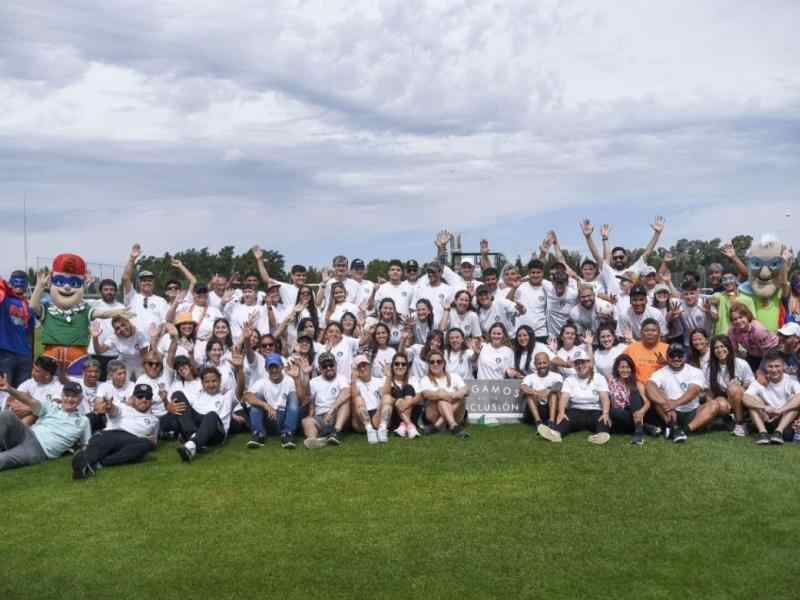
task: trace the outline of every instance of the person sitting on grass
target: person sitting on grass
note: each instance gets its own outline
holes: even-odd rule
[[[734,413],[735,422],[732,434],[738,437],[744,437],[748,434],[744,422],[744,409],[743,398],[744,392],[755,379],[754,375],[748,363],[743,359],[735,356],[734,348],[729,337],[725,335],[719,335],[712,338],[708,365],[705,370],[705,387],[708,391],[706,395],[709,402],[715,402],[722,405],[725,410],[720,412]]]
[[[72,474],[74,480],[82,480],[94,475],[99,468],[131,463],[139,461],[148,453],[156,448],[158,436],[159,418],[151,413],[153,398],[153,388],[147,384],[137,384],[128,403],[118,405],[108,404],[106,414],[109,420],[108,428],[90,438],[88,445],[74,455],[72,462]]]
[[[60,398],[62,393],[62,384],[56,376],[58,369],[58,362],[49,356],[41,355],[34,360],[30,378],[22,382],[19,386],[19,391],[40,402],[54,401]],[[11,396],[6,408],[11,410],[27,425],[33,425],[37,419],[29,404],[20,402]]]
[[[653,405],[658,416],[666,425],[666,436],[676,443],[682,443],[687,441],[686,429],[692,432],[696,432],[708,425],[717,415],[724,414],[724,406],[715,403],[707,407],[700,408],[699,398],[704,386],[704,379],[702,371],[686,363],[686,349],[680,344],[671,344],[667,351],[667,365],[655,372],[645,386],[647,397]]]
[[[758,444],[781,444],[792,439],[793,431],[789,425],[797,418],[800,405],[800,383],[784,374],[784,360],[778,351],[770,351],[764,358],[767,375],[766,385],[754,380],[747,389],[743,399],[744,404],[749,410],[752,421],[758,432],[758,436],[755,441]]]
[[[526,399],[524,407],[524,421],[533,423],[540,435],[539,428],[545,426],[553,426],[558,408],[558,403],[563,383],[563,377],[558,373],[552,371],[549,356],[544,352],[537,352],[533,358],[534,372],[525,376],[520,385],[520,391]]]
[[[91,434],[91,429],[88,419],[77,410],[82,400],[82,392],[80,384],[70,381],[61,388],[60,403],[57,398],[40,400],[27,393],[11,387],[5,374],[0,374],[0,393],[5,392],[10,398],[28,407],[37,419],[34,425],[28,426],[12,411],[6,410],[0,411],[0,471],[41,463],[61,456],[79,442],[83,448],[88,442]]]
[[[633,361],[636,367],[637,381],[644,386],[652,375],[666,364],[666,354],[669,346],[660,340],[660,327],[657,321],[653,319],[647,319],[641,323],[641,340],[632,343],[626,348],[625,352]]]
[[[645,416],[651,407],[644,390],[644,385],[637,380],[636,366],[632,358],[626,354],[622,354],[615,359],[611,371],[611,376],[607,378],[609,387],[609,396],[611,404],[611,410],[612,430],[616,433],[633,433],[632,445],[644,445]]]
[[[415,439],[420,435],[415,425],[416,420],[421,413],[422,409],[421,403],[422,399],[416,392],[415,386],[410,379],[410,364],[405,354],[396,354],[393,359],[384,376],[384,384],[383,393],[384,397],[389,396],[393,402],[401,423],[394,431],[397,436]]]
[[[466,413],[465,400],[469,393],[469,389],[461,377],[447,372],[443,353],[437,349],[428,353],[428,374],[421,379],[419,392],[425,401],[424,417],[427,422],[424,432],[428,434],[441,430],[445,427],[455,436],[464,439],[469,438],[469,433],[465,430],[463,425]]]
[[[337,446],[341,444],[340,435],[350,416],[350,384],[344,377],[337,374],[337,365],[336,358],[330,351],[321,353],[318,360],[320,375],[312,379],[309,384],[309,394],[311,401],[309,416],[303,419],[302,423],[305,437],[304,446],[309,449],[320,448],[330,444]]]
[[[394,402],[390,395],[384,395],[384,377],[373,377],[369,360],[365,355],[359,355],[354,360],[354,367],[351,382],[351,396],[353,416],[352,421],[353,430],[360,433],[366,432],[368,443],[372,444],[388,442],[388,426],[392,415]]]
[[[281,354],[273,353],[267,356],[265,360],[267,376],[254,382],[245,396],[245,401],[249,406],[250,425],[252,432],[251,438],[247,444],[248,448],[262,448],[269,434],[280,434],[282,449],[295,449],[294,435],[298,428],[300,411],[300,401],[304,400],[305,389],[302,383],[299,364],[291,364],[284,370]]]
[[[544,426],[539,429],[540,435],[551,442],[561,442],[563,436],[576,431],[587,430],[592,431],[587,441],[599,445],[607,443],[610,438],[609,432],[611,425],[608,385],[605,377],[594,371],[590,357],[584,349],[580,348],[571,355],[576,374],[568,376],[563,384],[554,428]]]
[[[236,384],[234,388],[225,391],[221,390],[222,376],[215,367],[207,367],[200,373],[203,390],[188,400],[180,391],[173,394],[173,400],[190,406],[177,416],[180,434],[186,442],[176,449],[183,461],[189,463],[194,459],[199,449],[203,450],[206,446],[222,444],[226,440],[231,423],[231,418],[236,404],[241,400],[244,390],[243,354],[234,346],[230,360],[235,370]]]
[[[126,403],[132,395],[135,385],[129,380],[129,373],[125,363],[117,358],[108,363],[107,370],[109,377],[108,381],[100,383],[97,389],[96,400],[112,403],[118,406]],[[106,412],[98,412],[96,403],[95,409],[87,415],[90,421],[93,433],[106,428],[107,420]]]

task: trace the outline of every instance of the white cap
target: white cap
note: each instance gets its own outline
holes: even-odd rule
[[[369,359],[364,355],[359,355],[354,358],[354,365],[357,367],[363,364],[369,364]]]
[[[573,363],[581,360],[588,361],[589,357],[586,351],[582,348],[577,348],[574,353],[572,359]]]
[[[779,334],[786,336],[800,336],[800,324],[795,322],[791,322],[783,325],[778,331]]]

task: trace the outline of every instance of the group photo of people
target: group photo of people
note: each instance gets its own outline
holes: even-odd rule
[[[566,260],[556,231],[546,231],[536,253],[520,263],[497,264],[486,239],[474,255],[454,253],[454,235],[443,229],[433,238],[434,252],[428,262],[397,258],[374,280],[368,279],[365,259],[336,255],[323,270],[320,284],[307,283],[308,267],[292,265],[286,281],[271,273],[260,246],[251,249],[258,270],[237,276],[218,274],[203,282],[180,260],[172,259],[170,279],[158,290],[156,273],[140,267],[142,247],[133,244],[121,278],[93,281],[82,256],[62,253],[32,281],[24,269],[0,280],[0,470],[33,465],[68,456],[73,479],[87,479],[103,468],[141,461],[160,444],[174,444],[178,460],[191,463],[216,447],[240,443],[256,452],[272,444],[287,450],[338,447],[351,436],[365,436],[368,444],[407,443],[421,436],[441,435],[467,441],[477,430],[469,425],[470,383],[477,381],[519,380],[522,418],[544,445],[583,431],[589,443],[602,445],[618,434],[634,443],[685,443],[717,429],[764,446],[800,441],[800,383],[798,377],[800,338],[800,278],[793,251],[772,235],[755,236],[744,257],[729,242],[722,247],[726,262],[709,264],[702,272],[674,271],[669,253],[650,265],[667,221],[656,217],[648,246],[636,254],[611,241],[612,227],[580,221],[586,255],[576,268]],[[90,282],[99,297],[86,298]]]

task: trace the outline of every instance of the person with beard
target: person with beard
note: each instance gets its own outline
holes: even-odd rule
[[[92,308],[98,308],[111,310],[124,309],[124,305],[116,299],[118,289],[116,282],[110,279],[103,279],[98,286],[101,296],[99,299],[89,300],[88,303]],[[89,347],[89,355],[100,364],[100,381],[106,381],[107,377],[107,369],[108,363],[118,357],[117,353],[111,348],[102,353],[97,351],[92,340]],[[102,320],[100,323],[101,331],[100,339],[105,345],[114,333],[111,320]]]
[[[10,384],[15,387],[31,377],[32,363],[32,342],[35,319],[25,295],[28,285],[28,279],[24,271],[17,270],[12,273],[8,280],[0,279],[0,373],[4,373],[9,379]]]

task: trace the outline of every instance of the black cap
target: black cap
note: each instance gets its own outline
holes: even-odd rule
[[[645,287],[641,284],[637,284],[632,287],[629,292],[629,297],[638,296],[647,296],[647,291]]]
[[[416,269],[414,270],[419,270],[419,264],[415,259],[414,261],[413,259],[406,262],[405,267],[407,270]]]
[[[194,285],[194,293],[205,294],[209,293],[209,288],[207,283],[206,283],[199,282]]]
[[[670,358],[674,356],[678,356],[685,357],[686,353],[686,349],[682,344],[678,343],[672,343],[668,348],[667,353],[667,357]]]
[[[480,284],[476,289],[476,296],[485,293],[491,294],[491,290],[488,285],[484,284]]]
[[[568,283],[569,277],[566,272],[562,271],[556,271],[551,274],[551,278],[553,283]]]
[[[431,262],[427,264],[426,265],[426,271],[434,271],[438,273],[441,273],[442,269],[441,265],[437,262]]]
[[[62,392],[63,393],[74,395],[79,395],[83,393],[82,386],[78,383],[73,381],[69,381],[63,385]]]
[[[350,266],[351,270],[365,270],[366,268],[365,264],[363,260],[359,258],[358,258],[351,260],[351,264]]]
[[[152,399],[153,397],[153,392],[152,387],[148,384],[137,384],[134,389],[133,394],[134,397]]]
[[[191,361],[188,356],[180,355],[182,356],[176,356],[174,360],[174,365],[175,369],[176,369],[182,366],[191,366]]]
[[[324,363],[328,363],[332,362],[332,363],[336,364],[336,359],[334,355],[330,352],[324,352],[319,355],[318,362],[321,367]]]
[[[307,271],[306,267],[302,265],[297,264],[292,266],[291,271],[292,274],[299,273],[306,273]]]

